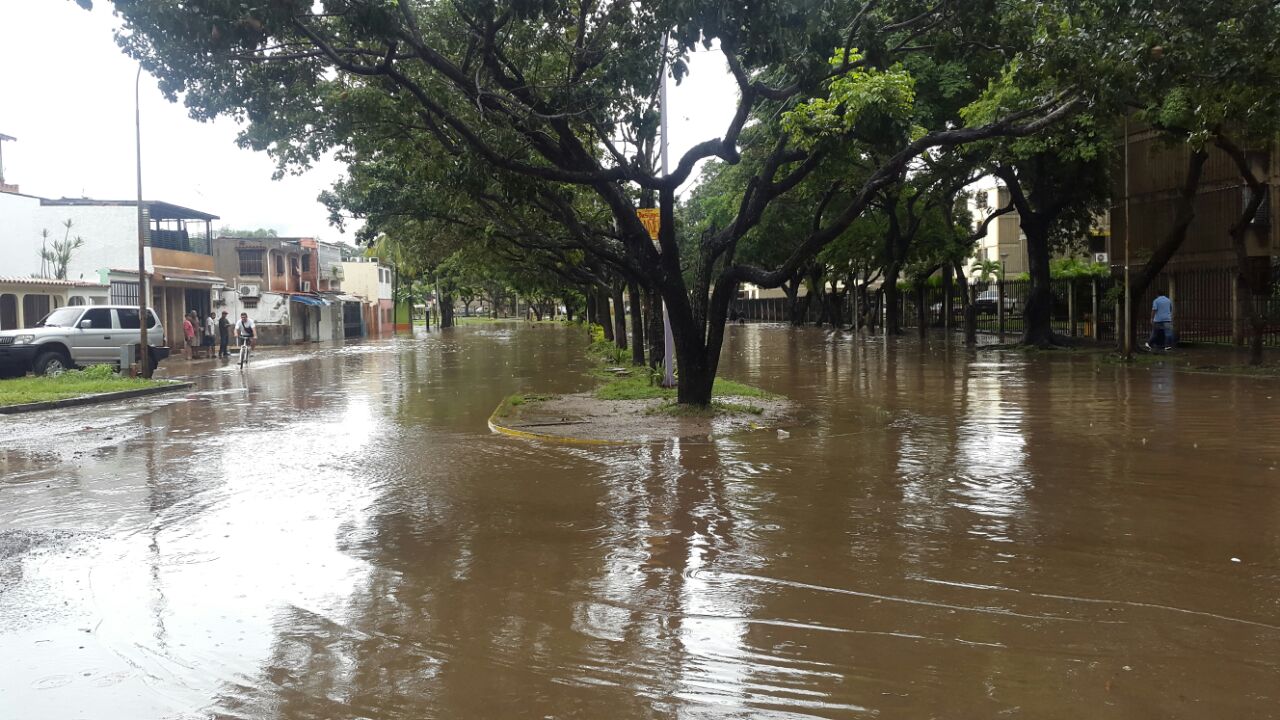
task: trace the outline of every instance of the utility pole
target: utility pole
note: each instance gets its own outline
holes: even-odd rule
[[[666,76],[665,56],[669,37],[664,34],[662,50],[664,57],[660,74],[660,134],[661,138],[660,151],[661,170],[664,178],[669,174],[668,122],[668,96]],[[662,386],[668,388],[674,387],[676,383],[674,375],[674,341],[667,306],[664,299],[662,304],[663,312],[664,342],[663,377]],[[659,207],[662,199],[659,198]]]
[[[153,373],[150,361],[148,337],[148,327],[149,321],[147,297],[148,293],[145,252],[146,242],[146,230],[142,191],[142,175],[140,113],[140,79],[143,66],[139,65],[135,81],[135,113],[137,200],[138,262],[138,294],[140,337],[139,360],[140,374],[145,378],[151,378]]]

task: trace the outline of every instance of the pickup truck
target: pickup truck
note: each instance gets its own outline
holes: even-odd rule
[[[139,309],[135,306],[92,305],[63,307],[52,311],[31,328],[0,331],[0,378],[20,376],[30,371],[38,375],[55,374],[64,370],[96,364],[120,364],[120,347],[139,342]],[[158,339],[163,337],[163,329],[154,311],[149,309],[148,335]],[[153,366],[169,355],[168,348],[151,346],[150,355]]]

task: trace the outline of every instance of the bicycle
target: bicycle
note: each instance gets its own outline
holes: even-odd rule
[[[250,355],[251,347],[252,343],[250,338],[243,337],[240,338],[239,361],[239,366],[242,370],[247,365]]]

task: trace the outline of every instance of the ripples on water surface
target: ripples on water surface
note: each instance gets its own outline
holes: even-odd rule
[[[485,418],[508,393],[583,390],[581,331],[508,324],[291,356],[266,354],[249,372],[217,371],[192,394],[0,422],[0,718],[958,717],[1273,717],[1280,706],[1280,549],[1274,381],[1124,370],[1081,355],[970,354],[960,347],[761,326],[731,327],[724,373],[800,400],[806,419],[784,439],[771,432],[606,450],[541,446],[487,434]]]

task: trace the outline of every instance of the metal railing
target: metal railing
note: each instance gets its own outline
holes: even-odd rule
[[[1240,344],[1249,335],[1237,303],[1236,268],[1232,266],[1168,269],[1157,276],[1143,296],[1133,298],[1136,338],[1140,343],[1149,328],[1150,307],[1158,291],[1165,290],[1174,304],[1174,323],[1179,343]],[[1123,282],[1115,277],[1056,279],[1050,282],[1052,329],[1063,336],[1105,343],[1116,343],[1118,310],[1122,314]],[[1015,339],[1023,332],[1023,315],[1031,282],[1022,279],[975,282],[970,291],[976,310],[976,328],[979,333]],[[922,315],[926,327],[962,332],[964,327],[962,291],[957,283],[948,290],[934,283],[921,288],[911,285],[900,285],[899,326],[905,329],[918,329]],[[737,299],[731,309],[731,321],[792,323],[793,305],[787,298]],[[1280,266],[1272,267],[1267,285],[1253,299],[1264,319],[1263,341],[1265,346],[1280,347]],[[800,297],[793,308],[804,324],[829,323],[829,313],[823,311],[824,300],[816,296],[809,300]],[[874,316],[873,326],[884,327],[884,293],[879,290],[870,293],[869,307],[858,307],[860,311]],[[845,327],[851,325],[855,307],[851,293],[844,294],[840,316]]]

